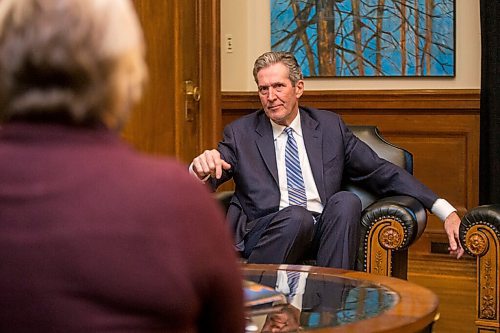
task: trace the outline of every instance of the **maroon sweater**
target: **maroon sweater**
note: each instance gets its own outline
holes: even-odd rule
[[[218,207],[204,187],[189,176],[186,168],[171,160],[148,157],[135,152],[121,142],[117,135],[103,128],[83,129],[58,125],[13,123],[4,125],[0,132],[0,332],[98,332],[104,331],[125,332],[244,332],[241,284],[241,278],[231,240]]]

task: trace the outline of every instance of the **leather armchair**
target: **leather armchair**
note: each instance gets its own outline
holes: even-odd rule
[[[467,253],[475,257],[477,261],[476,316],[476,320],[477,332],[500,332],[500,275],[498,270],[500,262],[500,204],[478,206],[466,213],[462,219],[459,235],[460,241],[462,246]]]
[[[407,275],[408,247],[419,238],[426,226],[427,217],[425,209],[419,201],[412,197],[406,196],[397,196],[380,198],[373,194],[346,182],[344,188],[358,195],[362,201],[363,209],[361,221],[361,238],[358,256],[357,269],[375,274],[396,277],[406,279]],[[375,126],[349,126],[355,135],[366,143],[381,157],[403,168],[412,174],[413,168],[413,161],[411,153],[384,140]],[[218,200],[227,208],[233,191],[224,191],[217,193]]]
[[[361,221],[361,237],[357,269],[374,274],[397,277],[407,279],[408,247],[418,239],[425,229],[427,221],[426,211],[422,204],[413,197],[405,196],[379,197],[351,184],[346,184],[347,189],[354,192],[360,197],[363,205],[363,211]],[[413,157],[411,153],[388,142],[382,137],[375,126],[349,126],[355,135],[366,143],[381,157],[403,168],[410,173],[413,173]]]

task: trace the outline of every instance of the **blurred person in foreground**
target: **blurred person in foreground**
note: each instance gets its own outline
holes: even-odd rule
[[[1,0],[0,8],[0,170],[0,332],[98,332],[105,331],[128,332],[243,332],[244,326],[241,275],[222,214],[206,189],[187,174],[185,168],[170,160],[150,157],[135,152],[120,140],[119,133],[133,104],[139,100],[146,73],[142,32],[130,0]]]

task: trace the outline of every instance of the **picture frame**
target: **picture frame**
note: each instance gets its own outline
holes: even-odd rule
[[[455,77],[456,62],[455,57],[455,0],[270,0],[271,8],[271,51],[292,51],[300,64],[305,77]]]

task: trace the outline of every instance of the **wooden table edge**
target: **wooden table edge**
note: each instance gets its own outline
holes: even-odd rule
[[[335,327],[314,329],[313,332],[324,333],[352,333],[356,332],[387,333],[406,332],[404,333],[420,332],[432,323],[438,312],[439,301],[437,295],[428,289],[401,279],[371,274],[363,272],[321,267],[302,265],[251,264],[242,264],[243,271],[290,270],[305,272],[312,274],[320,274],[330,276],[337,276],[342,278],[366,281],[378,285],[382,286],[396,293],[399,297],[398,303],[393,307],[382,313],[381,315],[357,322]]]

